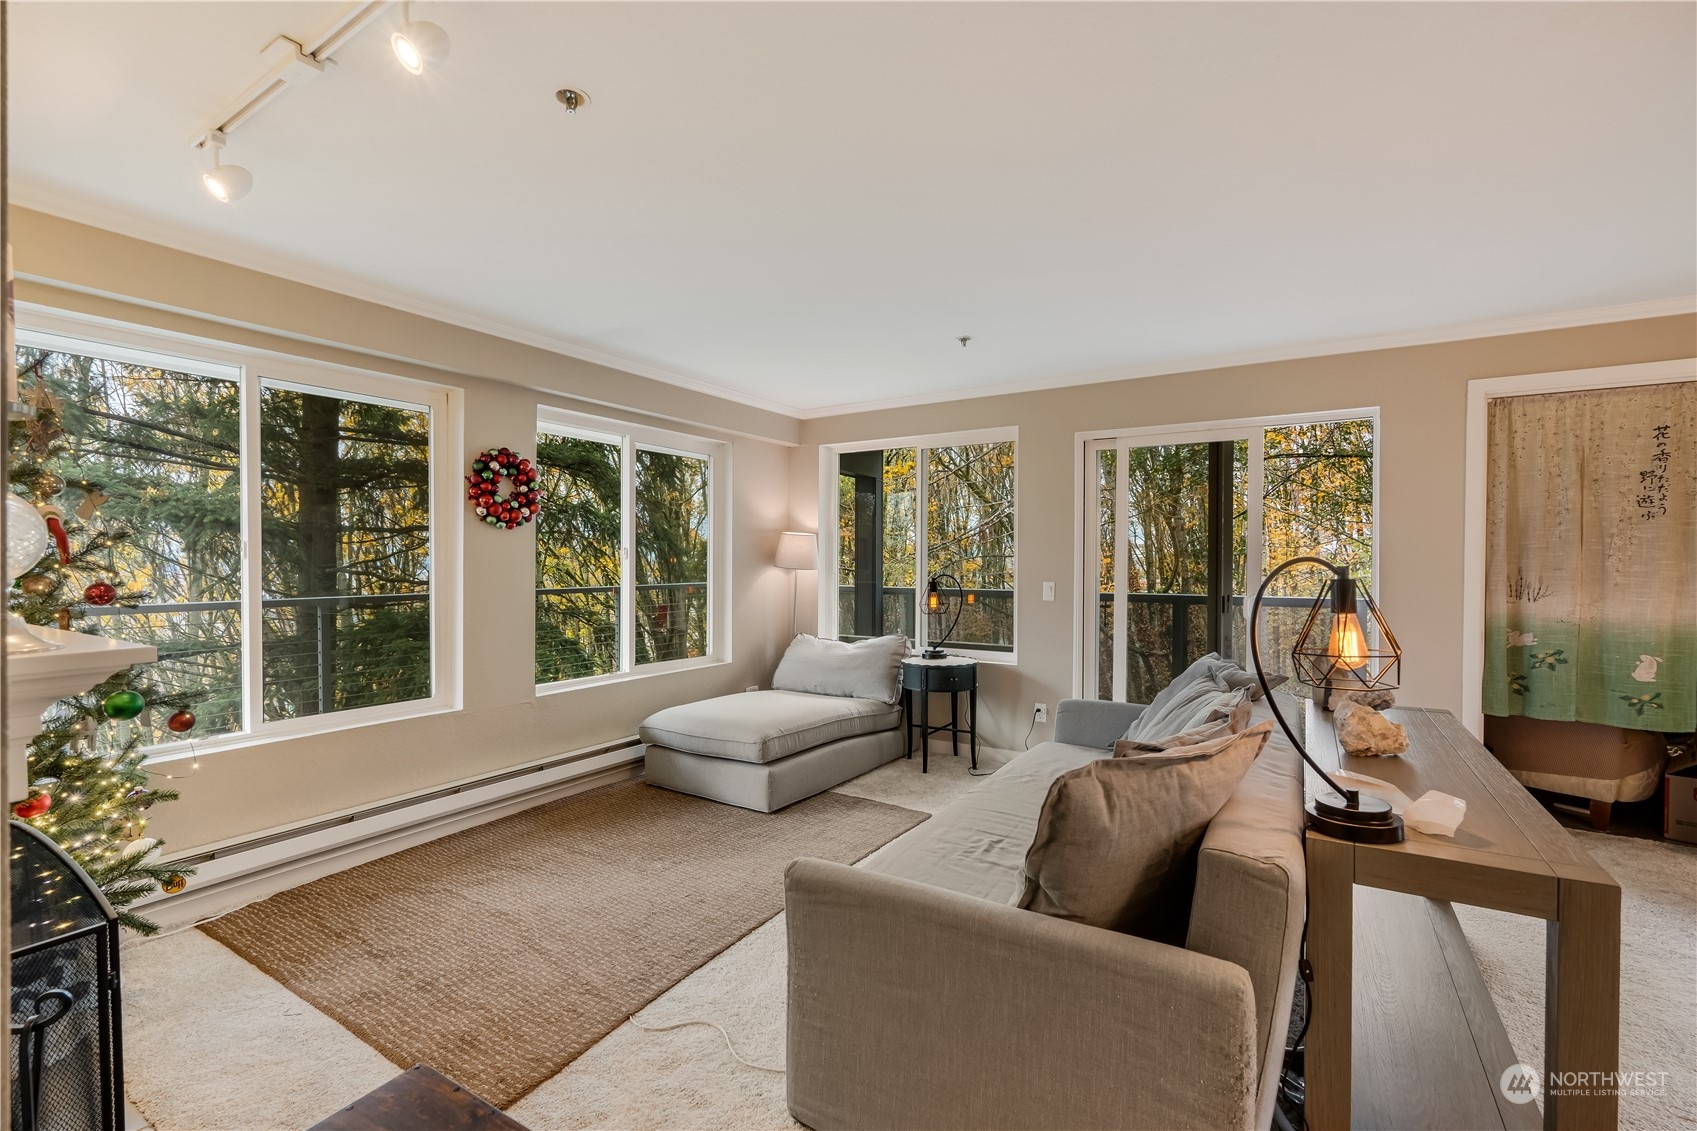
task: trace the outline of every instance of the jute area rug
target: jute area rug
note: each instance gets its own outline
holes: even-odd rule
[[[271,897],[205,925],[202,929],[330,1016],[401,1067],[424,1061],[503,1109],[552,1076],[652,999],[782,910],[782,874],[789,862],[804,854],[851,864],[926,818],[924,813],[838,793],[821,794],[774,814],[761,814],[631,782],[599,788],[386,857]]]

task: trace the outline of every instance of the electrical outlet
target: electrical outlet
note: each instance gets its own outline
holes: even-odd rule
[[[758,685],[752,685],[745,688],[745,692],[755,692],[759,690]]]
[[[1051,602],[1055,600],[1055,583],[1052,581],[1046,581],[1042,583],[1042,600],[1046,602]]]
[[[1046,703],[1036,703],[1034,713],[1034,722],[1039,723],[1044,723],[1048,722],[1048,711]]]

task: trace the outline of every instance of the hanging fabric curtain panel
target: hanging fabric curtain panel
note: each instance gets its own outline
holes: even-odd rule
[[[1581,721],[1669,733],[1697,729],[1697,381],[1506,398],[1490,402],[1484,711],[1493,715]]]

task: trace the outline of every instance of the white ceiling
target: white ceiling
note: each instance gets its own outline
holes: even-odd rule
[[[258,51],[279,32],[310,42],[351,5],[336,3],[139,3],[10,5],[10,153],[13,200],[583,355],[799,412],[1165,368],[1228,355],[1295,352],[1326,343],[1691,296],[1697,283],[1697,4],[416,3],[414,16],[440,23],[453,42],[447,65],[419,80],[398,69],[386,45],[393,13],[341,51],[331,74],[276,101],[234,136],[226,157],[256,176],[250,197],[223,207],[204,194],[187,140],[264,70]],[[592,108],[568,118],[552,93],[568,83],[591,93]]]

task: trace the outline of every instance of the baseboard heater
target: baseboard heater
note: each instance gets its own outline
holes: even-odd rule
[[[173,865],[192,867],[317,833],[386,815],[441,799],[556,769],[641,744],[635,735],[613,742],[398,799],[366,807],[239,841],[171,860]]]

